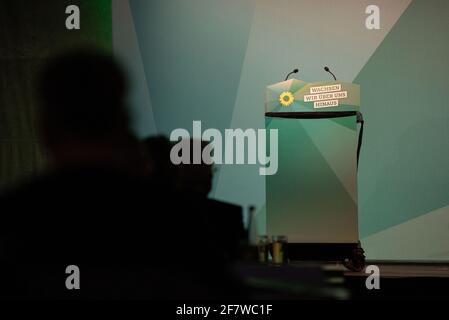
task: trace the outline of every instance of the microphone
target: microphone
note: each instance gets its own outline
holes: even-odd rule
[[[298,73],[299,71],[299,69],[297,68],[295,69],[289,73],[287,75],[284,81],[288,80],[288,79],[291,74]]]
[[[335,76],[326,65],[324,68],[324,70],[332,75],[335,81],[337,80]]]

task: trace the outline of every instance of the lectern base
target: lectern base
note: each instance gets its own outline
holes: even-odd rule
[[[326,243],[289,243],[288,248],[288,255],[290,260],[303,261],[339,261],[344,262],[344,265],[350,270],[355,271],[359,271],[363,269],[365,265],[365,259],[364,252],[359,243],[346,243],[342,244]]]
[[[358,243],[346,243],[342,244],[322,243],[288,243],[288,255],[290,260],[298,260],[305,261],[303,260],[320,261],[342,261],[352,257],[354,250],[356,250],[358,246]]]

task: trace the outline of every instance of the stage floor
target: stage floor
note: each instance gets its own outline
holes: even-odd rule
[[[368,290],[366,287],[366,278],[368,274],[364,272],[356,272],[344,271],[344,279],[346,287],[351,290],[351,299],[356,300],[404,300],[417,299],[422,300],[449,299],[449,263],[421,263],[411,262],[407,263],[401,262],[396,263],[392,262],[368,261],[366,265],[378,265],[380,272],[380,290]]]
[[[377,265],[380,271],[379,289],[370,289],[367,285],[367,277],[371,274],[364,271],[358,272],[352,272],[346,269],[341,263],[333,262],[324,263],[320,262],[291,261],[287,266],[278,266],[254,264],[239,265],[237,269],[242,278],[253,290],[255,298],[262,299],[266,298],[281,299],[300,299],[313,300],[317,299],[356,300],[380,300],[384,299],[393,300],[399,299],[403,300],[414,299],[449,299],[449,263],[432,263],[367,261],[366,265]]]
[[[414,278],[418,277],[431,278],[437,277],[448,278],[449,276],[449,263],[432,263],[402,262],[393,262],[371,261],[367,261],[365,265],[375,265],[379,267],[380,273],[381,278],[406,278],[410,277]],[[357,272],[346,271],[344,272],[345,276],[349,277],[354,276],[359,276],[366,277],[367,275],[365,271]]]

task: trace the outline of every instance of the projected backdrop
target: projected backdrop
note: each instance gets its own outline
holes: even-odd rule
[[[447,39],[449,4],[445,1],[378,0],[374,1],[291,1],[249,0],[245,1],[175,0],[170,1],[116,0],[113,4],[113,37],[114,49],[131,71],[135,87],[132,95],[135,129],[141,137],[157,133],[168,134],[175,128],[191,128],[193,120],[202,120],[203,126],[217,128],[264,128],[263,95],[265,86],[279,81],[294,67],[300,67],[298,78],[307,81],[327,80],[330,76],[323,71],[323,65],[331,66],[339,80],[361,84],[361,109],[367,122],[359,170],[359,220],[361,237],[369,259],[419,259],[434,260],[449,259],[449,128],[449,105],[446,91],[449,86],[449,43]],[[254,204],[259,208],[259,222],[262,229],[264,222],[265,191],[264,178],[258,174],[258,166],[224,166],[220,168],[214,182],[213,197],[245,205]],[[370,30],[365,27],[366,7],[375,3],[380,9],[381,30]]]

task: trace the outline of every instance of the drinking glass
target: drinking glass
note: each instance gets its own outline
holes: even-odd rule
[[[288,244],[287,236],[279,235],[277,236],[272,236],[271,240],[271,244],[272,250],[271,249],[272,259],[272,263],[275,265],[280,265],[287,264],[288,262],[288,254],[287,250]]]
[[[268,236],[259,236],[258,239],[258,259],[260,263],[264,263],[264,264],[268,263],[269,249],[270,242]]]

